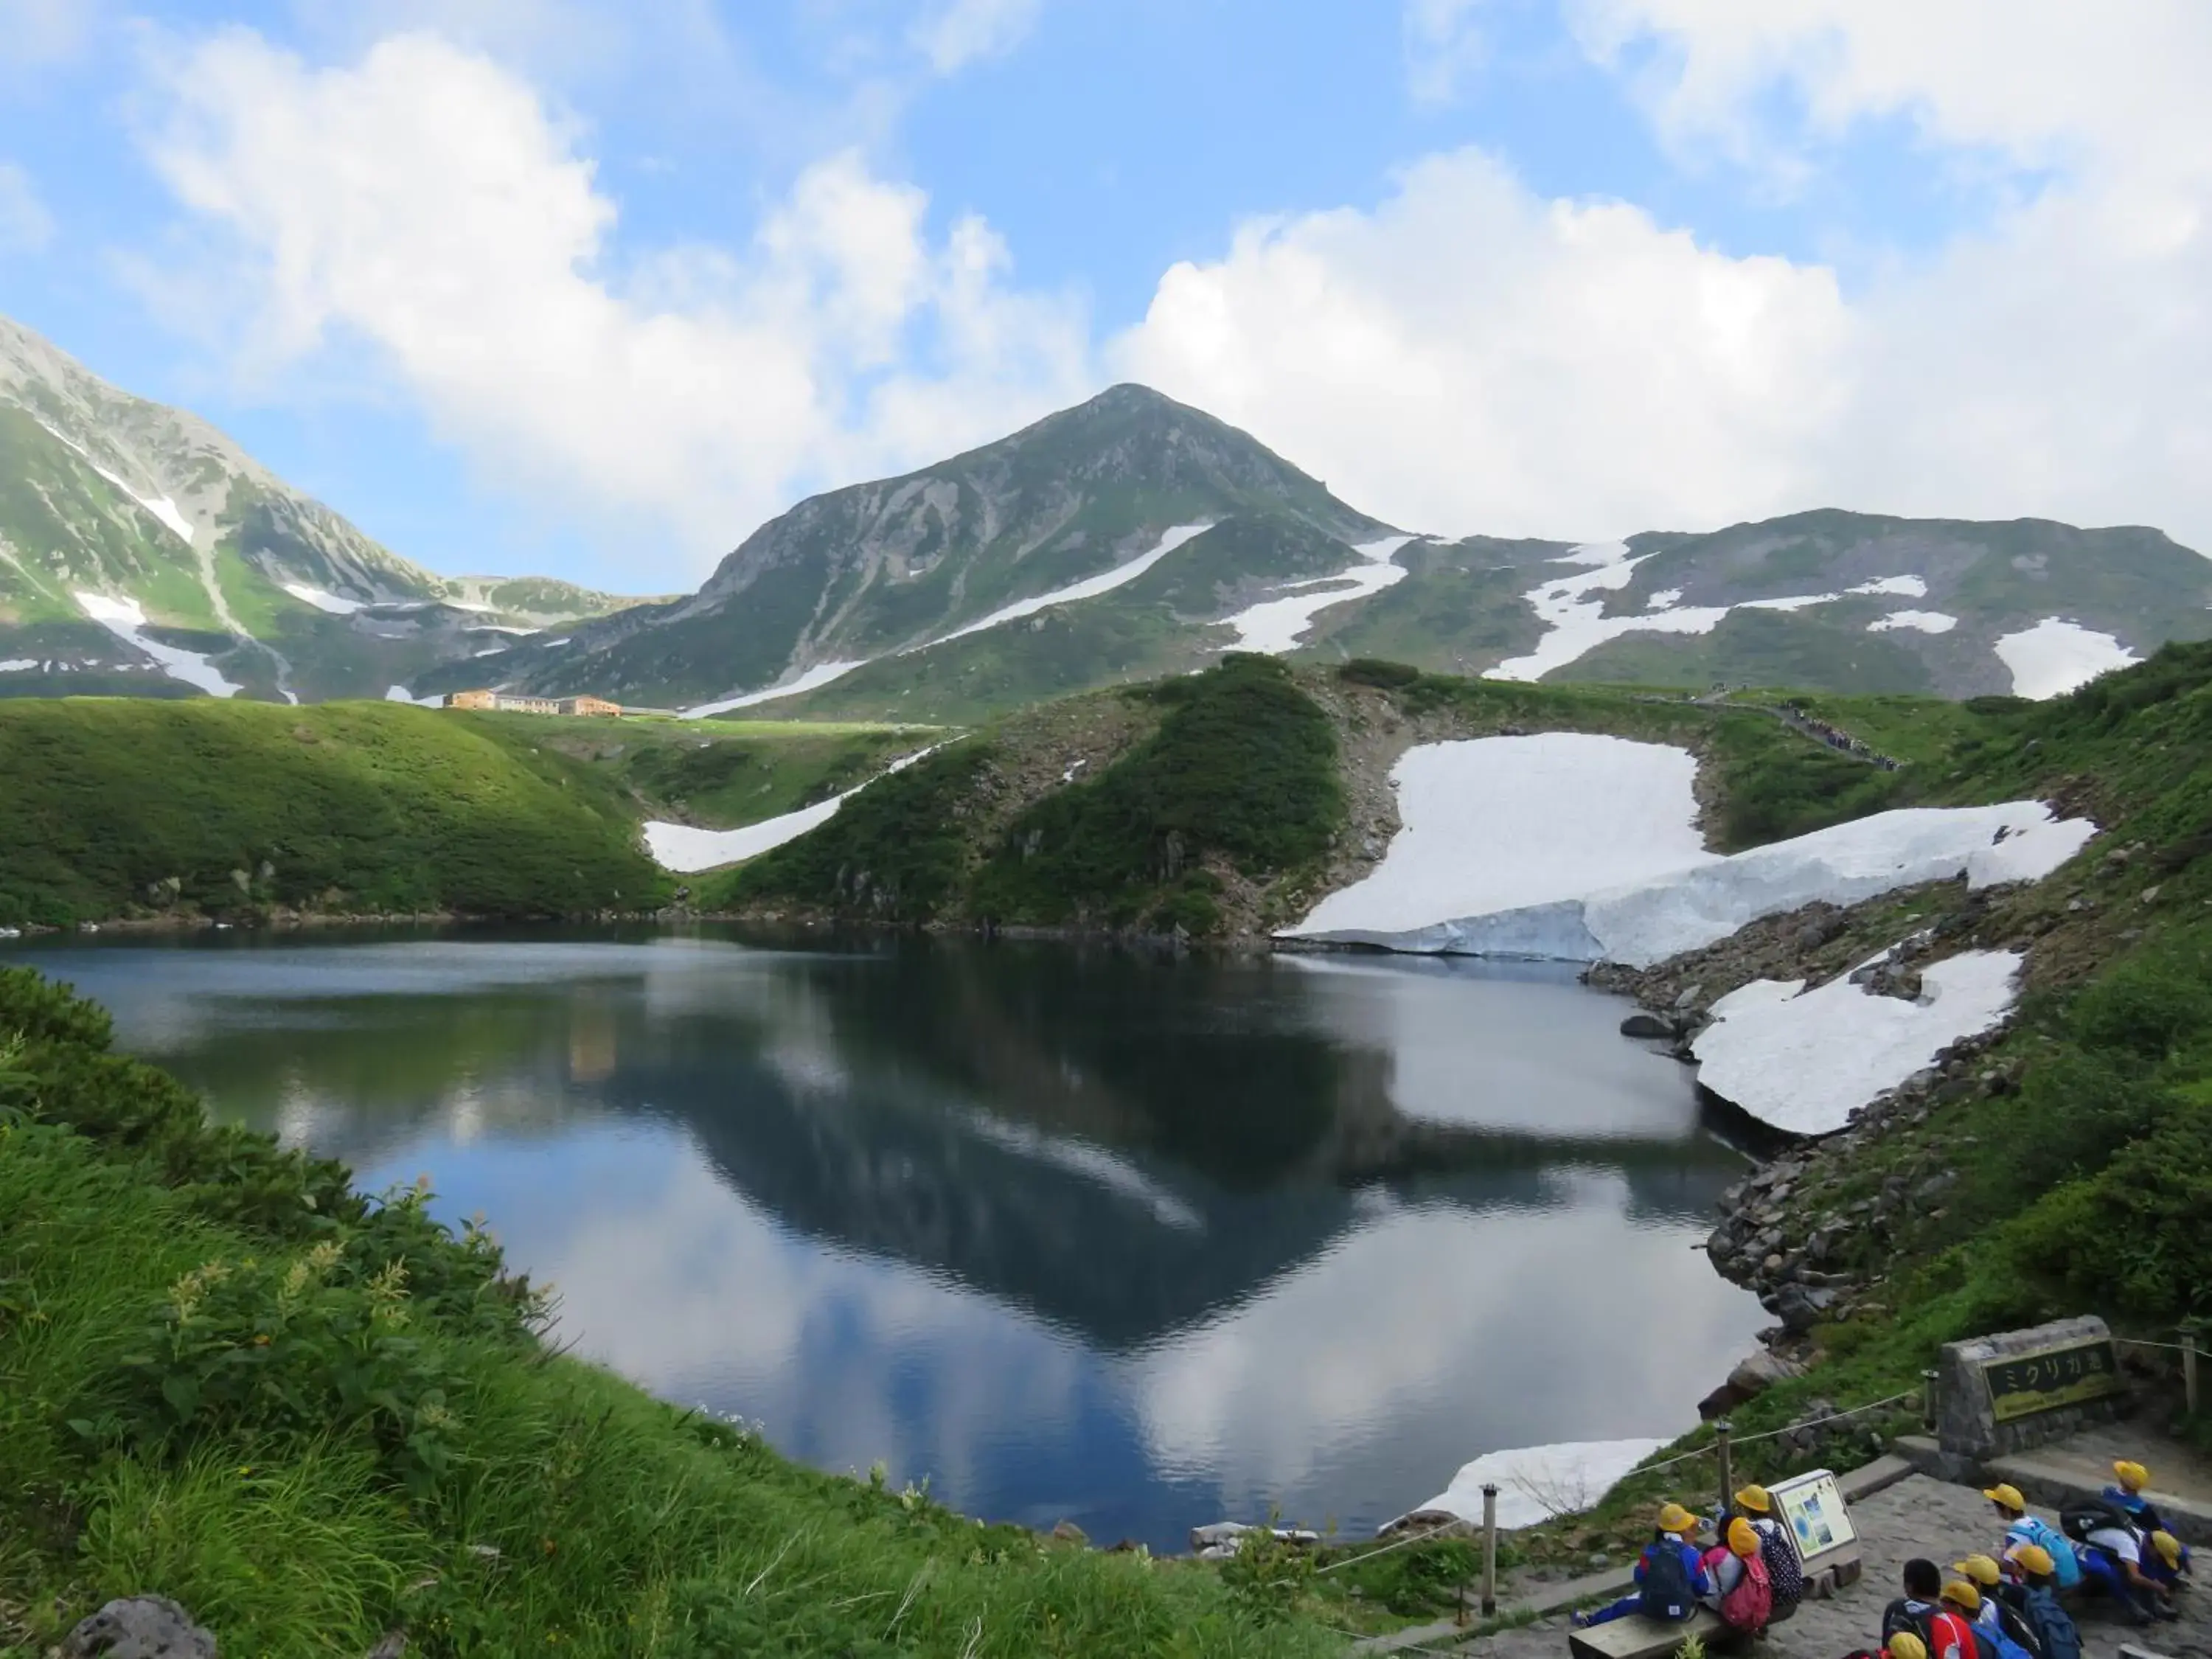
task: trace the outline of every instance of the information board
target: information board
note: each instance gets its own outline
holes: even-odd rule
[[[2098,1340],[1988,1361],[1981,1366],[1996,1423],[2002,1424],[2045,1412],[2110,1396],[2124,1389],[2112,1340]]]
[[[1768,1489],[1777,1515],[1790,1529],[1802,1562],[1809,1574],[1822,1565],[1820,1559],[1856,1543],[1856,1530],[1832,1471],[1819,1470],[1793,1478]]]

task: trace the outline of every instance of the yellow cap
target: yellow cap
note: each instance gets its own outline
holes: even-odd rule
[[[1729,1548],[1738,1557],[1748,1558],[1759,1553],[1760,1540],[1755,1529],[1746,1517],[1737,1516],[1730,1522],[1726,1534]]]
[[[2049,1576],[2056,1571],[2056,1562],[2051,1553],[2041,1546],[2031,1542],[2015,1545],[2008,1553],[2009,1558],[2025,1571],[2033,1576]]]
[[[1942,1599],[1955,1604],[1969,1613],[1978,1613],[1981,1604],[1980,1592],[1973,1583],[1964,1580],[1954,1580],[1944,1584],[1942,1593]]]
[[[1771,1499],[1765,1488],[1753,1483],[1740,1489],[1735,1494],[1735,1502],[1745,1509],[1763,1515],[1771,1514]]]
[[[2112,1464],[2113,1471],[2122,1486],[2130,1492],[2139,1492],[2149,1482],[2149,1473],[2144,1465],[2136,1462],[2123,1460]]]
[[[2027,1507],[2025,1498],[2018,1488],[2011,1484],[2001,1484],[1992,1488],[1984,1490],[1983,1495],[1996,1505],[2017,1514],[2024,1514]]]
[[[2179,1568],[2183,1546],[2176,1536],[2163,1529],[2151,1533],[2150,1540],[2168,1569]]]
[[[1901,1631],[1889,1637],[1886,1650],[1890,1659],[1928,1659],[1928,1650],[1923,1639],[1914,1632]]]
[[[1657,1525],[1662,1531],[1680,1534],[1689,1534],[1697,1528],[1696,1517],[1686,1509],[1678,1503],[1670,1502],[1662,1506],[1657,1517]]]
[[[1985,1554],[1976,1553],[1954,1564],[1953,1570],[1978,1585],[1986,1588],[1993,1588],[2002,1581],[2002,1571],[1996,1560]]]

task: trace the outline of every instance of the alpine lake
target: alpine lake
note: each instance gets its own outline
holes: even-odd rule
[[[1442,1492],[1461,1463],[1496,1449],[1679,1433],[1766,1316],[1692,1249],[1745,1161],[1704,1120],[1688,1069],[1616,1032],[1628,1004],[1585,989],[1565,966],[1349,955],[1160,956],[1069,943],[776,939],[732,932],[417,933],[50,939],[0,954],[70,982],[114,1012],[118,1043],[202,1090],[214,1113],[349,1162],[369,1191],[427,1179],[447,1219],[482,1216],[516,1267],[557,1287],[559,1340],[672,1401],[753,1421],[788,1455],[832,1471],[872,1469],[976,1516],[1180,1552],[1194,1523],[1267,1516],[1358,1536]]]

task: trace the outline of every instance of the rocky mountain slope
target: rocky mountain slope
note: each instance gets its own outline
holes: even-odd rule
[[[170,696],[198,692],[301,699],[381,696],[441,665],[488,655],[529,633],[616,609],[629,601],[543,578],[441,578],[391,554],[325,507],[293,490],[204,421],[119,392],[28,329],[0,318],[0,696],[102,692]]]
[[[1000,708],[1156,668],[1205,648],[1204,626],[1283,580],[1323,577],[1357,561],[1350,544],[1389,533],[1244,434],[1141,386],[1121,386],[1000,441],[906,477],[856,486],[811,498],[748,537],[692,598],[580,628],[565,645],[521,648],[502,665],[516,685],[544,691],[596,688],[635,702],[727,700],[781,684],[819,684],[843,665],[915,661],[922,647],[972,653],[1041,626],[1030,607],[1046,596],[1062,596],[1068,616],[1121,617],[1070,685],[1041,684],[1034,661],[1008,677]],[[877,673],[878,701],[896,698],[901,674]],[[1158,574],[1161,582],[1135,593],[1136,579]],[[1206,582],[1174,581],[1203,568]]]
[[[1380,656],[1439,672],[1704,689],[1720,683],[1831,691],[2050,696],[2174,641],[2212,635],[2212,563],[2154,530],[1902,519],[1825,509],[1701,534],[1654,532],[1607,544],[1395,535],[1239,432],[1141,387],[1122,386],[1002,441],[921,472],[812,498],[749,538],[692,599],[623,614],[503,656],[497,665],[519,690],[605,690],[635,702],[714,708],[772,702],[783,716],[976,721],[1073,692],[1194,671],[1238,648],[1329,662]]]

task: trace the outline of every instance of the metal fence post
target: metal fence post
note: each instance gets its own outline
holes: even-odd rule
[[[2186,1413],[2192,1417],[2196,1416],[2199,1409],[2198,1360],[2198,1322],[2193,1317],[2184,1322],[2180,1330],[2183,1360],[2183,1372]]]
[[[1935,1369],[1929,1369],[1923,1371],[1923,1416],[1924,1428],[1932,1432],[1936,1429],[1939,1417],[1940,1396],[1940,1372]]]
[[[1495,1614],[1497,1607],[1497,1500],[1498,1487],[1494,1484],[1486,1484],[1482,1489],[1484,1503],[1484,1547],[1481,1608],[1486,1618]]]

